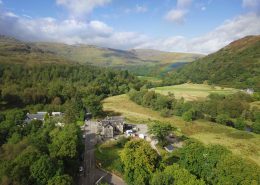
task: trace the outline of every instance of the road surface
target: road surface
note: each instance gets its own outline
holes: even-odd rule
[[[79,180],[79,185],[95,185],[97,181],[101,178],[102,178],[102,182],[108,182],[109,184],[116,185],[126,185],[122,179],[114,175],[109,174],[97,168],[95,162],[95,156],[94,154],[96,142],[97,142],[95,132],[95,125],[94,127],[95,122],[91,122],[89,121],[87,122],[86,122],[88,126],[85,127],[85,146],[84,161],[82,165],[83,165],[85,170],[83,175],[83,173],[82,173]]]

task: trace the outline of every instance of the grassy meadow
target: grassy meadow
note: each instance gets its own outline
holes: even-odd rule
[[[153,88],[153,91],[154,89],[156,93],[161,93],[159,94],[167,95],[169,92],[174,94],[177,99],[180,99],[182,96],[185,100],[190,101],[197,100],[203,98],[205,98],[211,93],[225,94],[224,95],[232,94],[239,91],[239,90],[231,88],[225,88],[217,86],[212,86],[204,84],[197,84],[185,83],[185,84],[169,86],[159,87]]]
[[[122,177],[122,166],[120,158],[120,153],[123,149],[123,147],[118,145],[118,142],[116,141],[106,141],[106,142],[101,144],[96,147],[95,154],[98,164],[99,162],[102,166],[101,167],[121,177]]]
[[[147,81],[153,83],[160,83],[163,81],[159,78],[155,77],[141,76],[139,76],[137,77],[141,80]]]
[[[260,135],[255,134],[237,130],[230,127],[225,126],[205,121],[184,122],[181,118],[177,117],[163,118],[165,117],[160,116],[160,113],[144,107],[138,105],[130,100],[127,95],[120,95],[107,98],[103,102],[104,111],[118,113],[125,117],[129,122],[134,123],[145,123],[147,124],[154,120],[157,120],[163,123],[169,123],[178,128],[181,132],[189,137],[197,139],[202,142],[206,144],[218,144],[222,145],[226,147],[234,153],[248,159],[252,160],[260,166]]]

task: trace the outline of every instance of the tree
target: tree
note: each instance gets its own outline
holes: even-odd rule
[[[186,112],[184,112],[182,116],[183,120],[188,122],[192,121],[193,117],[193,112],[194,111],[190,110]]]
[[[167,167],[161,172],[156,172],[153,176],[150,185],[174,185],[172,184],[181,185],[205,185],[205,182],[202,180],[197,179],[196,176],[192,175],[189,171],[184,168],[180,167],[178,164],[174,164],[172,165]]]
[[[224,114],[221,114],[216,117],[216,122],[221,124],[226,125],[227,123],[230,119],[228,115]]]
[[[61,98],[60,97],[56,97],[52,100],[52,104],[57,105],[61,105],[62,103]]]
[[[30,167],[40,156],[40,154],[38,150],[31,146],[27,146],[15,159],[11,160],[12,168],[6,171],[7,173],[6,175],[10,177],[11,177],[12,181],[15,182],[19,182],[19,184],[24,185],[32,184],[32,180],[30,177]]]
[[[95,117],[101,115],[102,115],[103,111],[102,112],[103,106],[102,108],[101,98],[95,95],[90,95],[88,96],[83,99],[83,103],[87,110]]]
[[[126,182],[130,185],[143,185],[148,184],[149,180],[156,168],[158,160],[158,156],[155,150],[151,148],[150,144],[144,140],[134,140],[127,142],[121,154],[121,159],[124,166],[124,175]]]
[[[246,126],[244,119],[240,118],[239,118],[235,120],[234,125],[235,128],[240,130],[244,130]]]
[[[183,167],[188,170],[192,173],[203,178],[204,179],[208,182],[211,182],[211,180],[215,175],[213,172],[214,168],[221,158],[221,157],[230,153],[226,148],[217,145],[206,147],[201,143],[192,141],[188,141],[186,145],[181,149],[179,155],[180,157],[179,164]]]
[[[256,134],[260,134],[260,122],[254,122],[252,125],[253,132],[258,133]]]
[[[173,132],[174,128],[172,125],[168,124],[164,124],[159,122],[156,122],[149,125],[148,131],[149,129],[149,133],[154,135],[158,140],[161,144],[165,144],[165,137],[169,135],[172,130]]]
[[[34,162],[30,168],[31,174],[34,179],[36,179],[37,184],[40,185],[46,185],[49,179],[50,179],[55,175],[56,171],[56,169],[53,162],[47,155],[42,155],[38,160]]]
[[[51,139],[51,143],[49,146],[50,155],[51,157],[62,158],[76,158],[78,152],[77,150],[79,146],[80,140],[80,132],[76,125],[74,124],[67,124],[69,125],[65,125],[65,127],[61,129],[54,129],[50,134]]]
[[[241,158],[231,154],[224,156],[219,161],[217,164],[215,170],[214,168],[215,177],[212,182],[212,184],[233,184],[252,185],[256,185],[259,183],[260,177],[260,168],[254,163]]]
[[[55,176],[48,181],[48,185],[72,185],[73,183],[72,177],[68,175],[57,175]]]
[[[66,107],[65,112],[64,119],[66,123],[76,123],[77,119],[77,113],[75,103],[74,105],[72,101],[67,101],[66,104],[65,109]]]

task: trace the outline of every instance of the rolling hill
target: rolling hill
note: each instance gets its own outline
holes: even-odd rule
[[[239,88],[252,88],[257,91],[260,91],[260,36],[248,36],[238,40],[231,43],[227,46],[214,53],[207,56],[199,59],[189,64],[185,65],[181,68],[176,71],[172,72],[164,79],[164,83],[168,85],[173,84],[179,84],[187,82],[215,84]]]
[[[165,52],[154,50],[128,50],[130,51],[106,48],[90,45],[68,45],[60,43],[27,42],[23,42],[6,36],[0,36],[0,57],[1,61],[35,63],[35,62],[58,63],[71,63],[89,64],[97,66],[108,67],[119,69],[126,69],[140,75],[156,75],[167,72],[188,62],[191,62],[200,57],[203,56],[199,54],[181,53]]]

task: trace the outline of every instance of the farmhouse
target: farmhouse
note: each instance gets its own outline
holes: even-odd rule
[[[33,120],[37,120],[44,121],[44,118],[46,114],[49,114],[46,112],[37,112],[36,114],[32,114],[28,113],[26,115],[25,122],[28,123],[32,121]]]
[[[120,134],[124,132],[125,125],[124,118],[119,116],[115,116],[113,117],[107,117],[103,120],[98,123],[98,126],[97,130],[100,134],[101,135],[105,138],[113,138],[114,136],[115,135]]]
[[[50,115],[49,114],[48,112],[36,112],[38,113],[34,114],[27,113],[24,121],[27,123],[31,122],[33,120],[39,120],[44,122],[46,120],[44,120],[46,115]],[[55,125],[60,126],[64,126],[64,123],[61,123],[64,113],[60,112],[52,112],[51,115],[54,120],[55,118],[55,121],[57,121],[57,124]]]

